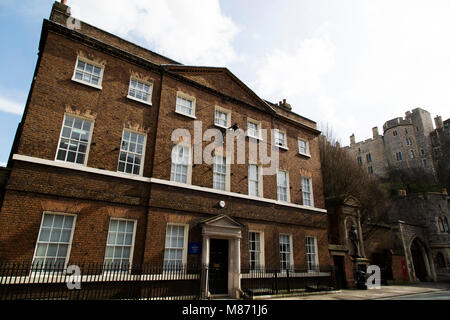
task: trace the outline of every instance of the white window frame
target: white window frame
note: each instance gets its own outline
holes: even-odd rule
[[[216,153],[213,159],[213,189],[218,190],[223,190],[221,189],[215,188],[215,180],[216,174],[224,175],[222,174],[224,173],[219,173],[215,171],[216,165],[215,166],[216,160],[216,158],[223,158],[225,161],[225,166],[226,170],[225,175],[225,190],[222,191],[230,191],[230,164],[228,161],[226,156],[220,153]]]
[[[264,233],[263,231],[255,230],[249,230],[249,269],[252,271],[264,270],[265,264],[265,259],[264,240]],[[259,234],[259,252],[254,250],[253,251],[253,252],[257,252],[259,256],[259,265],[255,267],[257,268],[252,268],[251,263],[251,254],[250,252],[252,252],[250,245],[250,237],[251,233],[254,233]]]
[[[93,119],[89,119],[84,117],[77,116],[70,113],[65,113],[63,119],[61,126],[60,136],[59,136],[55,157],[55,161],[72,164],[72,165],[81,166],[86,166],[88,162],[88,160],[90,149],[91,143],[94,127],[95,122]],[[58,155],[58,152],[60,148],[61,139],[64,139],[71,140],[71,138],[67,138],[62,136],[64,128],[66,117],[67,116],[84,121],[89,121],[91,124],[86,150],[84,161],[84,163],[70,162],[71,161],[61,160],[57,159]],[[67,159],[67,152],[70,150],[68,149],[67,148],[66,157]],[[73,129],[73,124],[72,127]]]
[[[112,246],[113,248],[117,246],[121,246],[124,247],[124,245],[112,245],[108,245],[108,241],[110,230],[110,228],[112,220],[122,221],[129,222],[129,221],[133,222],[133,227],[132,242],[130,248],[129,267],[127,271],[130,272],[131,270],[133,259],[135,243],[135,238],[136,234],[137,224],[138,221],[134,219],[126,219],[122,218],[110,217],[108,228],[107,240],[105,248],[105,253],[103,263],[103,267],[104,273],[113,272],[115,273],[120,272],[126,272],[125,270],[119,269],[108,270],[105,265],[105,260],[107,259],[106,255],[106,251],[108,247],[108,246]],[[114,256],[112,259],[114,260]]]
[[[289,172],[286,170],[277,169],[277,178],[276,176],[277,182],[277,200],[281,202],[289,202],[290,204],[290,189],[289,176]],[[286,174],[286,179],[287,187],[286,185],[287,200],[280,200],[280,194],[278,188],[281,187],[285,187],[279,185],[279,181],[278,174],[281,172],[285,172]]]
[[[299,154],[304,156],[311,157],[310,152],[309,145],[309,141],[305,139],[298,138],[298,144]],[[303,152],[301,151],[300,142],[303,142],[305,145],[305,152]]]
[[[181,115],[183,115],[191,118],[196,119],[195,112],[196,114],[196,98],[185,93],[180,91],[177,91],[175,107],[175,112]],[[178,109],[178,98],[180,98],[191,101],[192,105],[192,114],[185,113]]]
[[[36,273],[46,274],[47,273],[57,273],[56,271],[52,271],[43,269],[38,270],[34,270],[34,261],[35,261],[39,243],[40,243],[39,239],[40,238],[44,220],[45,214],[52,215],[73,216],[73,220],[71,232],[69,242],[66,244],[68,245],[64,265],[62,270],[66,270],[67,264],[70,256],[73,239],[77,216],[76,214],[72,214],[60,212],[44,211],[41,218],[41,221],[33,255],[32,263],[31,274]],[[42,241],[41,243],[50,243],[50,241]],[[48,257],[45,255],[44,260]],[[49,237],[52,235],[50,233]]]
[[[248,117],[247,120],[247,131],[246,133],[248,137],[255,138],[255,139],[262,140],[262,130],[261,132],[262,126],[261,121],[256,120]],[[249,127],[249,123],[256,125],[256,127],[257,135],[254,135],[250,134]]]
[[[105,66],[101,64],[85,58],[83,57],[77,56],[76,64],[75,65],[73,75],[71,80],[75,82],[83,84],[98,89],[102,90],[102,83],[104,74],[104,70]],[[100,68],[99,82],[97,85],[83,80],[77,79],[76,77],[78,62],[80,61],[89,64],[95,67]]]
[[[305,239],[305,244],[306,260],[308,272],[317,272],[320,270],[319,267],[318,251],[317,238],[313,236],[306,236]],[[308,243],[308,239],[313,239],[314,252],[312,254],[308,249],[312,246]],[[310,260],[311,255],[312,257],[313,255],[314,261]],[[315,266],[317,268],[311,268],[311,266]]]
[[[263,181],[262,170],[262,166],[255,163],[251,163],[251,161],[248,166],[248,195],[258,197],[263,197]],[[250,193],[250,166],[256,166],[257,170],[258,179],[257,182],[258,186],[258,190],[257,195],[254,195]]]
[[[142,176],[143,175],[143,171],[145,158],[146,144],[147,138],[147,134],[146,134],[125,128],[124,128],[122,132],[122,134],[119,151],[119,157],[118,161],[117,172],[120,172],[126,174]],[[142,149],[141,160],[140,166],[138,174],[133,173],[134,169],[134,166],[131,173],[127,173],[126,171],[119,171],[119,163],[125,161],[121,161],[120,158],[121,153],[124,152],[127,154],[130,153],[134,155],[139,155],[135,152],[133,152],[122,150],[123,141],[124,137],[124,132],[127,131],[131,134],[133,133],[144,137]],[[127,161],[126,160],[125,163],[125,167],[127,163]]]
[[[165,235],[163,264],[163,268],[164,272],[169,272],[172,270],[167,270],[166,267],[166,260],[164,259],[165,255],[166,249],[171,249],[170,247],[168,248],[166,243],[167,237],[167,230],[169,225],[176,226],[180,227],[180,226],[184,227],[183,243],[182,264],[184,266],[186,266],[187,262],[188,246],[188,242],[189,224],[175,223],[170,223],[170,222],[166,224]],[[174,270],[178,269],[179,268],[174,268]],[[178,249],[180,248],[176,248],[174,249]]]
[[[173,144],[171,151],[171,162],[170,177],[170,181],[172,181],[178,183],[186,184],[190,185],[192,181],[192,158],[193,160],[192,151],[192,146],[186,143],[180,142],[182,143]],[[172,173],[172,167],[174,164],[172,159],[173,149],[178,146],[180,147],[187,148],[189,151],[189,157],[187,167],[187,180],[186,182],[176,181],[175,179],[171,179],[173,178]],[[174,165],[181,165],[177,163]]]
[[[302,203],[305,207],[306,206],[314,207],[314,203],[313,190],[312,178],[308,176],[303,176],[301,177],[302,193]],[[310,193],[304,191],[304,180],[310,181],[309,182]],[[305,194],[309,194],[310,195],[310,199],[309,199],[311,204],[309,205],[305,204]]]
[[[221,128],[227,129],[231,127],[231,110],[227,109],[224,108],[219,106],[215,106],[214,113],[214,125]],[[227,118],[227,123],[224,127],[223,125],[216,122],[216,112],[220,112],[226,114]]]
[[[127,98],[132,100],[146,104],[151,106],[152,104],[153,83],[154,82],[148,81],[146,81],[133,76],[130,76],[130,80],[127,94]],[[147,93],[148,97],[148,99],[147,100],[141,99],[138,98],[131,95],[130,96],[131,84],[133,80],[149,86],[150,88],[149,92]],[[137,90],[143,92],[145,91],[139,90]],[[137,89],[132,88],[135,90]]]
[[[287,134],[285,130],[275,129],[273,131],[273,142],[274,146],[283,149],[288,150],[287,139]],[[284,136],[284,144],[282,145],[280,145],[276,143],[279,138],[277,137],[279,134],[283,134]]]
[[[294,264],[293,251],[294,253],[293,247],[293,243],[292,236],[291,234],[281,233],[279,235],[279,247],[281,246],[281,236],[288,236],[289,240],[289,249],[290,247],[289,256],[289,261],[290,265],[289,266],[289,270],[294,270]],[[279,248],[280,259],[280,267],[282,270],[280,271],[285,272],[286,270],[287,269],[282,269],[283,265],[282,267],[281,253],[282,254],[281,248]],[[285,253],[288,251],[284,252]]]

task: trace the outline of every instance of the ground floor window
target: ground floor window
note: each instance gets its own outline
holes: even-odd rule
[[[116,270],[126,271],[130,269],[133,249],[136,223],[134,220],[116,219],[111,219],[110,222],[107,241],[104,263],[105,271]]]
[[[72,238],[75,221],[75,216],[73,215],[64,214],[44,213],[41,224],[33,261],[33,269],[37,271],[54,271],[63,270],[69,254]]]
[[[185,257],[185,230],[186,226],[182,225],[168,224],[166,230],[165,246],[164,257],[164,270],[168,271],[181,268],[185,262],[184,255]]]
[[[308,237],[310,236],[306,237],[306,251],[307,265],[308,271],[318,271],[319,266],[318,266],[317,245],[317,241],[315,237]]]
[[[279,238],[280,254],[280,264],[281,270],[286,270],[291,268],[292,266],[292,259],[291,236],[286,234],[280,234]]]

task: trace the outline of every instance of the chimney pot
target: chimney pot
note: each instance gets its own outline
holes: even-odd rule
[[[67,0],[61,0],[61,2],[63,5],[67,5]]]
[[[286,104],[286,99],[283,99],[283,104]]]

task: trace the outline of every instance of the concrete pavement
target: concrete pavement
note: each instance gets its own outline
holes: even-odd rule
[[[294,296],[279,298],[273,298],[273,300],[373,300],[390,298],[393,299],[397,298],[401,300],[403,296],[418,294],[435,293],[437,292],[450,290],[450,282],[440,283],[428,282],[426,283],[420,283],[404,285],[395,285],[383,286],[379,289],[361,290],[348,289],[340,290],[340,292],[319,294],[310,295]]]

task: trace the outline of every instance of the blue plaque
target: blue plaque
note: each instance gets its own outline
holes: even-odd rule
[[[201,250],[202,248],[201,243],[193,242],[189,242],[188,245],[188,254],[201,254]]]

